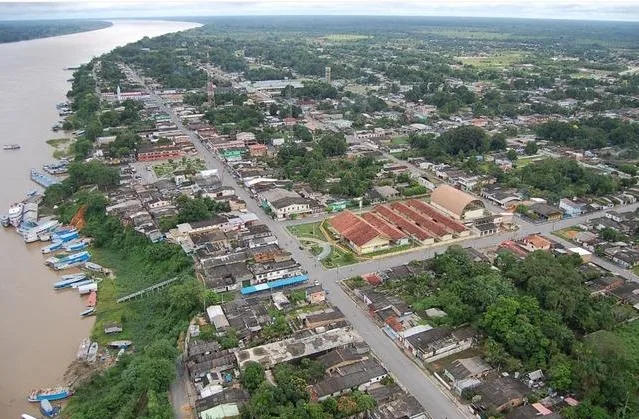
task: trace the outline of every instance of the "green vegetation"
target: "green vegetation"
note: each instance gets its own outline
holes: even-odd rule
[[[175,203],[179,211],[178,215],[173,217],[165,217],[160,220],[159,224],[160,230],[167,231],[182,223],[187,223],[201,221],[213,218],[217,213],[230,211],[228,203],[221,201],[216,201],[208,197],[200,198],[190,198],[184,194],[175,199]]]
[[[112,26],[112,22],[89,20],[37,20],[27,21],[22,20],[18,21],[6,21],[0,22],[0,43],[4,43],[21,41],[33,39],[50,37],[70,34],[95,30],[102,29]]]
[[[87,224],[82,233],[93,238],[93,253],[97,262],[104,264],[115,271],[115,279],[108,278],[102,281],[96,324],[92,337],[100,342],[108,340],[101,332],[105,324],[114,321],[122,324],[124,331],[122,336],[133,340],[137,352],[126,356],[114,366],[102,373],[93,375],[88,381],[80,384],[75,395],[64,412],[65,417],[81,418],[110,417],[133,418],[163,418],[172,416],[167,393],[169,384],[175,376],[174,363],[177,352],[175,343],[178,336],[186,327],[189,319],[201,308],[205,294],[201,284],[194,279],[192,261],[184,254],[179,246],[165,243],[150,243],[147,238],[128,227],[123,227],[117,218],[104,216],[106,201],[99,193],[78,193],[72,203],[59,206],[60,219],[66,222],[79,206],[89,202],[86,217]],[[150,285],[176,276],[183,278],[182,282],[162,292],[149,295],[142,300],[117,305],[114,300],[121,295],[142,289]]]
[[[313,223],[300,224],[296,225],[287,227],[290,232],[297,237],[308,237],[326,241],[326,238],[322,231],[320,227],[323,222],[317,222]]]
[[[579,122],[571,123],[556,121],[552,121],[539,125],[536,130],[537,136],[541,139],[568,145],[582,149],[594,149],[614,145],[620,146],[635,145],[639,144],[639,127],[633,123],[605,117],[593,118],[583,119]]]
[[[183,158],[180,160],[172,160],[168,162],[154,165],[151,167],[158,178],[165,178],[172,177],[175,171],[184,170],[188,174],[192,175],[198,172],[206,169],[206,166],[201,159],[191,159]]]
[[[330,397],[320,402],[312,402],[306,387],[321,379],[325,375],[324,366],[316,361],[308,359],[303,359],[296,363],[290,363],[278,364],[273,370],[273,375],[276,385],[272,385],[266,380],[263,367],[257,363],[248,363],[242,372],[241,380],[243,385],[251,395],[251,400],[241,409],[241,417],[245,419],[298,418],[318,419],[345,418],[374,408],[376,404],[372,397],[357,390],[335,398]]]
[[[469,65],[482,68],[492,68],[496,67],[499,68],[508,67],[522,59],[522,54],[518,52],[501,52],[494,55],[486,56],[464,57],[457,57],[464,65]],[[490,34],[494,36],[498,34]]]
[[[630,377],[639,372],[636,323],[622,324],[634,315],[632,308],[618,305],[607,297],[590,297],[590,290],[584,285],[585,279],[578,269],[581,259],[575,256],[556,256],[543,252],[533,252],[522,263],[509,253],[501,253],[496,261],[500,271],[492,270],[489,264],[472,262],[463,249],[451,246],[445,253],[425,262],[429,273],[387,282],[382,289],[401,295],[416,310],[437,307],[448,315],[437,322],[455,327],[469,323],[485,334],[484,349],[485,355],[493,364],[500,365],[508,371],[528,371],[540,368],[547,372],[550,387],[561,391],[576,392],[579,397],[610,414],[602,417],[613,417],[614,412],[624,409],[631,418],[639,412],[639,385]],[[588,416],[572,416],[584,419]]]

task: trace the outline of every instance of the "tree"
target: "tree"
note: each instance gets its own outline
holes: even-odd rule
[[[241,380],[243,387],[251,393],[255,392],[265,380],[265,374],[264,369],[259,363],[255,362],[248,362],[245,366],[241,376]]]
[[[269,105],[269,114],[272,116],[276,116],[278,113],[278,108],[277,103],[274,102]]]
[[[345,154],[348,148],[345,138],[343,134],[325,134],[318,142],[317,146],[320,150],[324,156],[329,157],[339,156]]]
[[[502,133],[497,133],[492,136],[492,137],[490,141],[490,150],[495,151],[505,150],[507,146],[506,135]]]
[[[528,141],[524,149],[525,154],[530,156],[531,155],[535,155],[538,151],[538,147],[536,141]]]
[[[513,149],[509,149],[507,152],[507,158],[511,161],[513,162],[517,160],[518,157],[516,151]]]

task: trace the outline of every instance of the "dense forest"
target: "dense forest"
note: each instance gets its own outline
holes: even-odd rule
[[[112,26],[112,22],[88,20],[40,20],[36,21],[4,21],[0,22],[0,43],[4,43],[21,41],[33,39],[57,36],[106,28]]]

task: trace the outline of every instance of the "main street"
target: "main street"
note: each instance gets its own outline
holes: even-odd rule
[[[170,116],[177,127],[189,136],[208,168],[217,169],[223,185],[233,187],[238,196],[245,201],[248,210],[258,215],[278,239],[280,247],[290,252],[313,280],[317,279],[327,291],[329,300],[341,311],[385,366],[405,389],[411,393],[434,419],[471,418],[470,414],[464,407],[460,407],[450,394],[430,375],[415,367],[411,361],[402,355],[400,350],[379,328],[351,299],[338,284],[338,280],[407,263],[416,259],[426,259],[444,251],[447,246],[437,246],[335,269],[326,269],[307,252],[300,249],[297,241],[287,230],[285,226],[299,222],[279,222],[266,215],[248,191],[238,183],[222,162],[208,149],[203,145],[197,135],[183,126],[182,122],[160,97],[147,88],[154,101]],[[553,231],[582,222],[589,218],[603,215],[605,211],[553,223],[535,224],[518,219],[519,230],[486,237],[471,239],[462,243],[477,248],[496,246],[504,240],[520,238],[533,233],[549,234]],[[629,279],[639,280],[632,272],[621,269],[603,260],[596,258],[599,264]],[[635,210],[639,204],[616,208],[620,210]],[[142,84],[146,86],[134,72],[129,73]],[[556,237],[555,240],[567,246],[572,245]],[[327,217],[323,216],[308,221],[320,220]]]

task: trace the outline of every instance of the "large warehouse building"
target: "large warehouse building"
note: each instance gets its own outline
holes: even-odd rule
[[[376,206],[371,212],[365,213],[360,216],[348,211],[344,211],[328,220],[329,229],[357,254],[362,255],[398,246],[406,245],[412,242],[424,245],[470,235],[470,231],[461,223],[451,218],[430,205],[420,200],[413,199],[405,202],[396,202]]]
[[[485,208],[484,203],[480,200],[467,193],[448,185],[441,185],[434,190],[431,195],[431,204],[438,209],[455,218],[465,220],[478,218],[483,216],[485,212]]]

